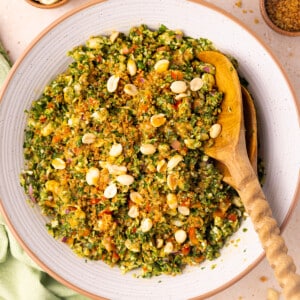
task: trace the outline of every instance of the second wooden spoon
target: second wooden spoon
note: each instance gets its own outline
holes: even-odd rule
[[[216,69],[216,83],[220,91],[224,92],[224,98],[222,104],[222,112],[220,113],[218,121],[222,127],[222,132],[215,140],[214,146],[204,149],[207,155],[219,161],[227,167],[233,180],[236,189],[253,223],[255,229],[259,237],[269,262],[274,271],[275,276],[278,282],[283,289],[286,299],[293,300],[300,300],[300,277],[296,272],[296,267],[292,258],[287,253],[287,248],[284,240],[280,235],[280,230],[275,219],[274,219],[269,205],[262,190],[257,177],[252,167],[248,157],[246,148],[242,98],[240,84],[237,72],[228,58],[224,55],[218,52],[212,51],[205,51],[198,54],[200,60],[214,65]]]

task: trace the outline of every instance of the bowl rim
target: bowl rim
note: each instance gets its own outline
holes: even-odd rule
[[[93,0],[86,3],[82,4],[74,8],[61,16],[51,23],[34,38],[14,64],[3,84],[2,88],[0,91],[0,103],[11,79],[17,71],[19,66],[30,51],[46,34],[59,24],[79,12],[94,5],[108,1],[110,0]],[[259,42],[274,62],[280,71],[291,93],[297,112],[299,123],[300,117],[300,103],[297,99],[294,89],[285,71],[276,56],[272,52],[272,51],[256,33],[249,28],[239,19],[223,9],[211,3],[201,0],[187,0],[189,1],[204,6],[221,14],[230,19],[246,31]],[[69,288],[79,293],[92,299],[101,300],[107,300],[107,298],[94,294],[78,287],[59,275],[37,257],[24,241],[11,222],[9,217],[5,211],[2,201],[0,201],[0,210],[6,223],[16,239],[25,251],[32,259],[36,263],[51,276],[58,281]],[[264,259],[266,253],[263,253],[255,260],[243,271],[229,281],[218,287],[200,296],[193,298],[194,299],[205,299],[219,293],[237,282],[246,275]],[[281,234],[286,227],[294,209],[300,199],[300,171],[297,180],[297,187],[295,191],[288,211],[280,226]]]
[[[66,4],[69,0],[61,0],[55,3],[51,4],[48,5],[37,2],[33,0],[25,0],[27,3],[35,7],[45,9],[50,9],[58,7],[64,5],[62,4]]]
[[[269,27],[276,32],[283,35],[293,37],[300,36],[300,30],[298,31],[289,31],[282,29],[273,23],[268,14],[265,6],[266,0],[260,0],[260,8],[261,14],[264,20]]]

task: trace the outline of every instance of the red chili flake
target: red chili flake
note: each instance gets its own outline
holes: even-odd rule
[[[183,73],[181,71],[177,70],[173,70],[172,69],[171,74],[172,79],[177,80],[182,80],[183,78]]]
[[[45,115],[41,115],[39,119],[40,122],[43,123],[47,120],[47,117]]]
[[[179,101],[176,101],[174,105],[173,105],[175,110],[179,110],[178,109],[182,102],[182,100],[177,100]]]
[[[90,204],[93,205],[97,204],[102,200],[98,198],[93,198],[90,200]]]
[[[47,103],[47,108],[54,108],[55,107],[54,103],[50,102]]]
[[[228,215],[227,218],[229,220],[235,222],[237,220],[237,216],[234,214],[232,213]]]
[[[112,260],[113,262],[117,262],[120,258],[120,257],[117,252],[114,251],[112,255]]]
[[[182,254],[184,255],[188,255],[190,251],[190,246],[188,245],[184,245],[181,250]]]
[[[101,55],[97,55],[96,57],[96,61],[99,63],[101,63],[103,59]]]
[[[98,217],[100,217],[104,215],[105,214],[112,214],[113,213],[109,208],[105,208],[105,209],[101,211],[98,213]]]

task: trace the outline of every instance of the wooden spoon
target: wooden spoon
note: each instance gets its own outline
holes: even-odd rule
[[[241,89],[238,74],[228,58],[219,52],[211,51],[204,51],[197,55],[200,60],[211,64],[216,67],[216,83],[220,91],[224,92],[224,98],[222,104],[222,111],[219,116],[218,122],[221,124],[222,128],[221,134],[216,138],[213,146],[205,149],[205,153],[225,165],[230,173],[236,189],[239,195],[259,237],[269,262],[274,271],[275,276],[278,282],[283,289],[286,299],[293,300],[300,300],[300,277],[296,272],[296,267],[294,261],[287,253],[287,248],[284,240],[280,235],[280,230],[275,219],[272,216],[272,212],[263,192],[257,177],[252,167],[248,157],[246,148]]]
[[[255,106],[252,97],[248,91],[244,86],[241,86],[242,97],[243,103],[243,111],[245,131],[246,147],[249,160],[255,173],[257,174],[257,151],[258,147],[257,136],[257,122]],[[229,171],[226,166],[221,161],[216,161],[216,165],[223,175],[223,181],[231,186],[236,189],[235,183]]]

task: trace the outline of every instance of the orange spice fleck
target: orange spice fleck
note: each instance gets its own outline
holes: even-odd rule
[[[235,3],[235,7],[236,6],[240,8],[242,7],[242,1],[238,1]]]
[[[261,282],[265,282],[269,279],[265,276],[261,276],[260,279]]]

